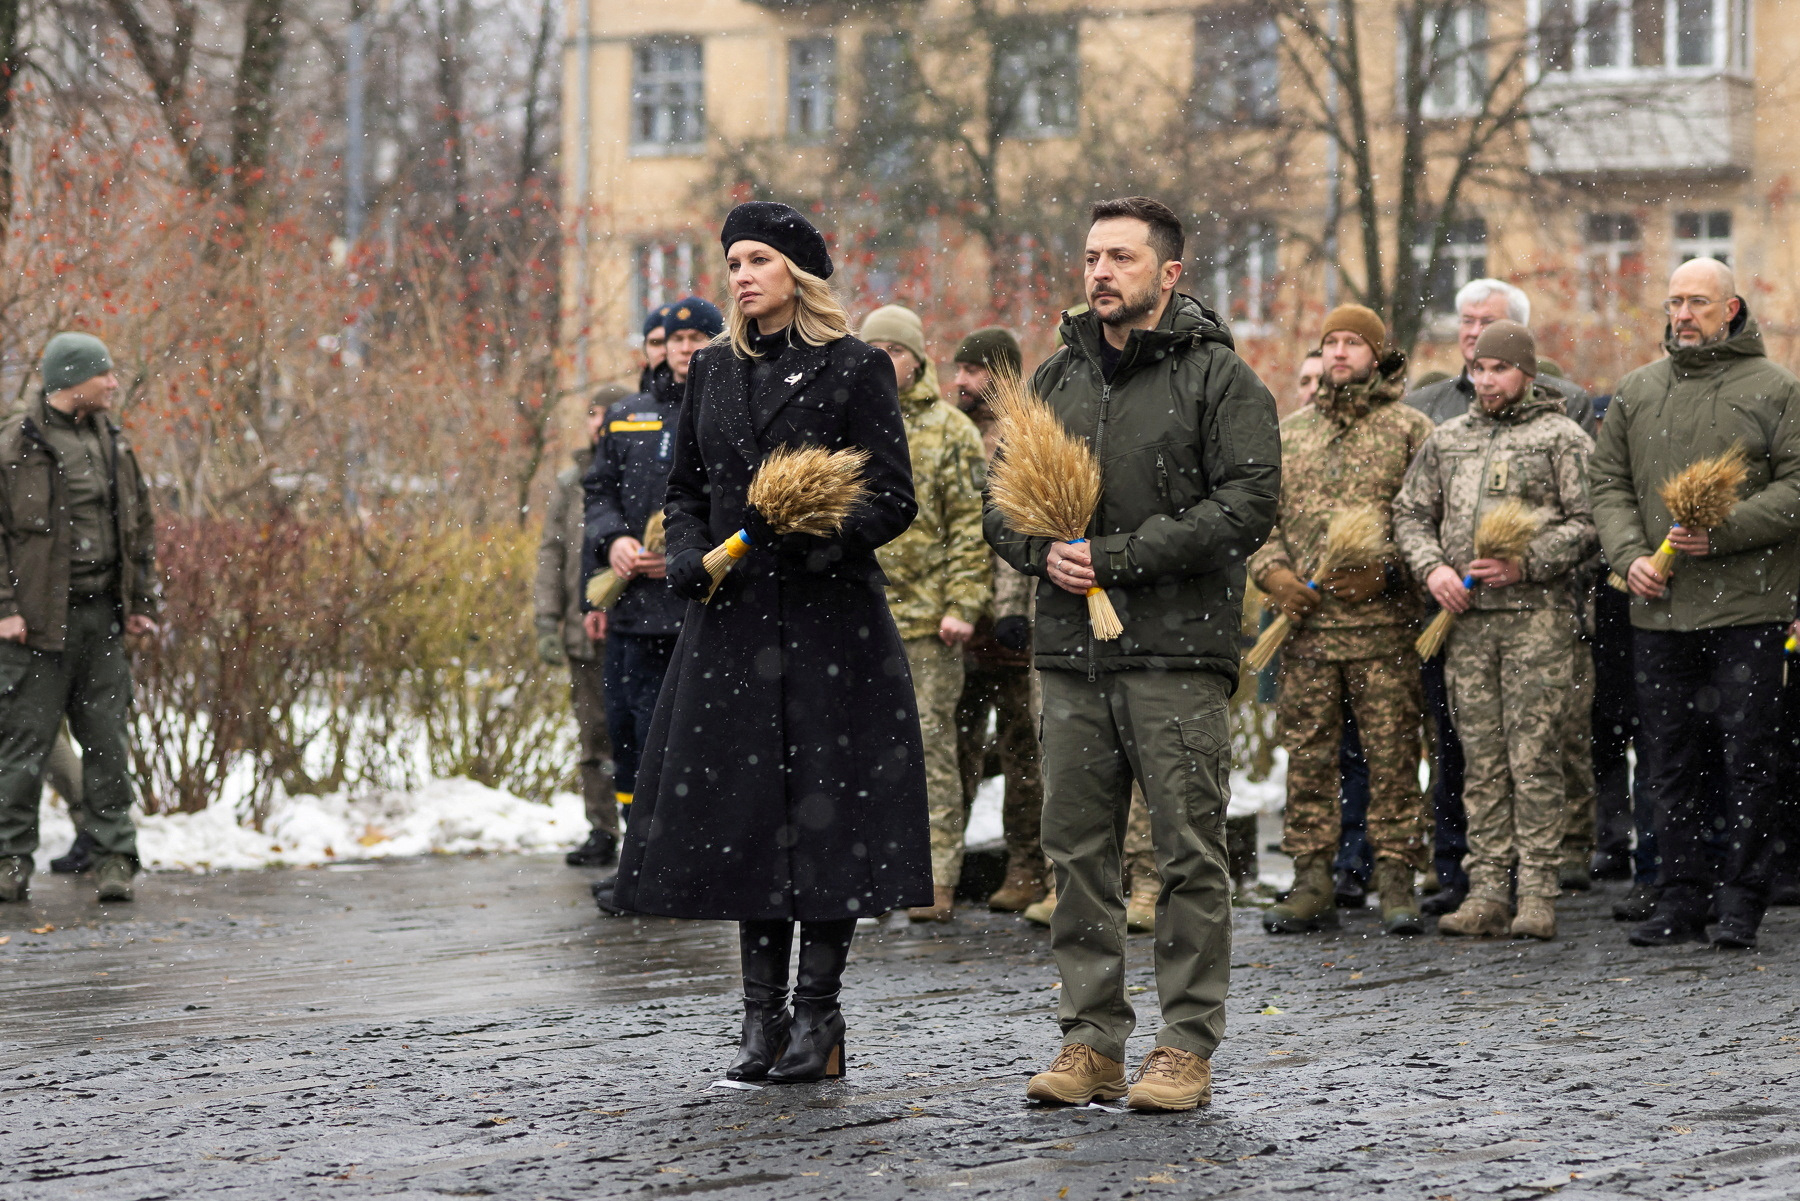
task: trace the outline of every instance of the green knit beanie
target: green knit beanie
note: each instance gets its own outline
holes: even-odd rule
[[[986,367],[991,370],[1006,367],[1017,373],[1022,368],[1022,352],[1017,338],[1003,326],[990,326],[979,329],[967,335],[958,345],[952,361]]]
[[[64,332],[53,337],[44,350],[40,370],[46,392],[54,392],[74,387],[112,371],[114,367],[105,343],[90,334]]]

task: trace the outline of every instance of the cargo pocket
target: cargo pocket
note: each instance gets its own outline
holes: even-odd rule
[[[1175,721],[1187,772],[1183,785],[1189,823],[1198,828],[1222,831],[1225,816],[1229,762],[1229,727],[1228,706],[1222,702],[1207,707],[1192,717]]]

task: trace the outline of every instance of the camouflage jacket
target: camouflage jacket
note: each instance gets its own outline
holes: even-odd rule
[[[1251,576],[1260,583],[1273,568],[1286,567],[1308,580],[1316,570],[1328,523],[1335,514],[1350,505],[1369,504],[1389,522],[1393,502],[1417,450],[1432,432],[1431,420],[1400,401],[1406,368],[1405,357],[1396,352],[1383,360],[1372,380],[1322,390],[1316,400],[1281,422],[1282,486],[1276,529],[1249,561]],[[1414,590],[1397,582],[1382,595],[1351,605],[1321,593],[1321,605],[1291,637],[1283,652],[1310,658],[1342,659],[1384,656],[1407,642],[1422,610]],[[1389,562],[1397,565],[1390,545]]]
[[[906,532],[876,552],[888,579],[887,600],[902,639],[936,635],[941,619],[949,614],[974,624],[989,610],[993,596],[988,552],[981,526],[986,461],[979,434],[970,419],[955,407],[940,400],[933,382],[923,380],[901,394],[900,399],[919,513]]]
[[[1417,455],[1395,506],[1395,538],[1416,579],[1423,582],[1436,567],[1447,564],[1462,574],[1474,558],[1474,535],[1481,517],[1496,504],[1515,497],[1531,508],[1541,523],[1522,560],[1523,582],[1503,588],[1475,588],[1470,603],[1481,610],[1573,609],[1574,595],[1570,577],[1599,545],[1585,478],[1594,441],[1565,415],[1562,395],[1537,383],[1528,396],[1491,416],[1478,405],[1435,430]]]

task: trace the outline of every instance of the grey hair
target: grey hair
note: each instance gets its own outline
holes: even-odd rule
[[[1518,287],[1497,279],[1481,278],[1467,283],[1456,294],[1454,300],[1455,309],[1459,314],[1467,305],[1480,303],[1497,294],[1505,297],[1507,302],[1507,318],[1521,325],[1529,326],[1530,302],[1526,294]]]

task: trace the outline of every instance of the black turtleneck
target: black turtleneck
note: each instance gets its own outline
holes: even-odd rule
[[[767,424],[781,395],[781,390],[772,386],[779,361],[789,346],[790,325],[770,334],[763,334],[752,324],[747,335],[748,343],[757,356],[751,360],[749,393],[753,416],[759,428]]]

